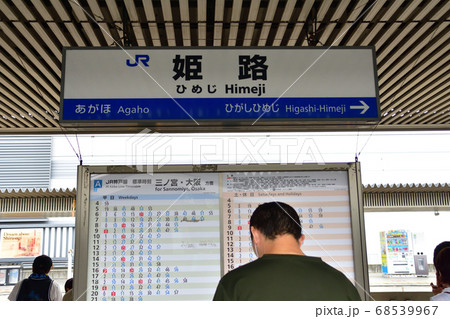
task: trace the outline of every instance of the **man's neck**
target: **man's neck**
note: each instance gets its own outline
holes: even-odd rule
[[[298,241],[291,235],[278,235],[274,240],[270,240],[266,239],[264,243],[264,249],[263,254],[280,254],[301,255],[305,255],[301,249]]]

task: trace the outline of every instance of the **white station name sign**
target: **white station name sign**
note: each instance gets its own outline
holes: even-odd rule
[[[332,48],[235,48],[231,49],[213,48],[134,48],[130,49],[110,48],[68,48],[64,49],[61,123],[144,122],[142,123],[181,121],[192,124],[213,121],[231,121],[249,124],[259,119],[264,123],[270,121],[319,120],[375,121],[379,119],[379,102],[374,52],[372,47],[336,47]]]

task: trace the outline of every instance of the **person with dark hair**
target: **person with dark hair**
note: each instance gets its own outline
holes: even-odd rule
[[[450,247],[450,241],[446,241],[442,242],[435,247],[433,254],[433,262],[436,268],[436,263],[437,257],[441,250],[442,250],[445,248]],[[442,292],[443,288],[439,283],[438,277],[436,271],[436,276],[437,284],[435,285],[432,283],[430,283],[431,288],[432,286],[432,291],[434,295],[440,294]]]
[[[437,263],[436,262],[436,259],[438,255],[441,250],[447,247],[450,247],[450,241],[443,241],[435,247],[433,254],[433,264]]]
[[[12,301],[62,301],[62,294],[59,285],[52,280],[48,275],[53,265],[51,258],[45,255],[40,256],[36,257],[33,263],[32,268],[33,273],[27,278],[16,284],[9,296],[8,299]]]
[[[72,278],[68,279],[65,283],[65,287],[64,285],[65,291],[66,293],[73,288],[73,279]]]
[[[431,301],[450,301],[450,247],[445,247],[439,251],[434,263],[436,268],[437,286],[442,287],[442,292],[430,298]]]
[[[73,301],[73,279],[71,278],[65,282],[65,287],[64,285],[65,291],[65,293],[62,300],[65,301]]]
[[[450,247],[450,241],[443,241],[435,247],[433,254],[433,264],[436,265],[436,259],[438,255],[441,250],[447,247]],[[442,292],[443,288],[438,284],[434,285],[433,283],[430,283],[431,288],[432,286],[432,291],[434,295],[436,295]]]
[[[250,231],[253,249],[258,259],[229,272],[219,281],[213,300],[218,301],[241,301],[245,300],[260,301],[276,300],[281,301],[287,300],[294,301],[357,301],[362,300],[354,285],[341,272],[330,266],[317,257],[306,256],[301,248],[305,237],[302,233],[299,217],[294,208],[284,203],[278,202],[272,202],[259,205],[253,213],[250,219]]]

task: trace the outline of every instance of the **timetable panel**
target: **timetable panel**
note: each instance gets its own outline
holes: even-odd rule
[[[88,266],[87,281],[87,300],[122,301],[163,300],[211,300],[220,277],[219,179],[217,174],[159,174],[151,176],[144,174],[91,174]]]
[[[256,258],[252,248],[249,226],[250,216],[259,204],[274,201],[284,202],[292,206],[298,213],[305,238],[302,248],[306,255],[320,257],[327,263],[343,272],[351,279],[355,279],[352,237],[351,214],[349,200],[348,174],[344,171],[308,171],[303,172],[240,172],[224,173],[222,179],[222,199],[224,244],[223,248],[225,273]]]
[[[326,262],[359,283],[359,287],[369,287],[364,278],[365,245],[361,232],[362,213],[360,203],[360,183],[358,165],[352,163],[296,166],[271,165],[263,166],[220,165],[213,166],[166,165],[162,169],[154,167],[152,175],[138,172],[129,167],[117,166],[80,166],[77,199],[74,293],[76,299],[96,301],[211,300],[222,275],[256,258],[250,237],[249,224],[250,216],[261,203],[279,201],[292,205],[298,214],[306,237],[302,247],[306,255],[320,257]]]

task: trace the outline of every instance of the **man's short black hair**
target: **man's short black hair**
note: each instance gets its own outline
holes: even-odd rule
[[[41,256],[36,257],[33,263],[32,270],[33,268],[33,273],[42,274],[47,274],[50,270],[52,266],[52,259],[49,257],[45,255],[41,255]]]
[[[447,247],[450,247],[450,241],[446,241],[442,242],[435,247],[433,255],[433,264],[436,264],[436,259],[438,255],[441,250]]]
[[[438,254],[435,263],[436,270],[440,272],[440,278],[441,282],[448,284],[450,284],[450,247],[444,247]]]
[[[268,202],[270,203],[265,203],[258,206],[253,213],[250,219],[250,227],[254,227],[264,234],[269,239],[273,240],[277,235],[291,234],[297,241],[302,236],[302,231],[299,217],[294,208],[285,203],[279,202]]]

